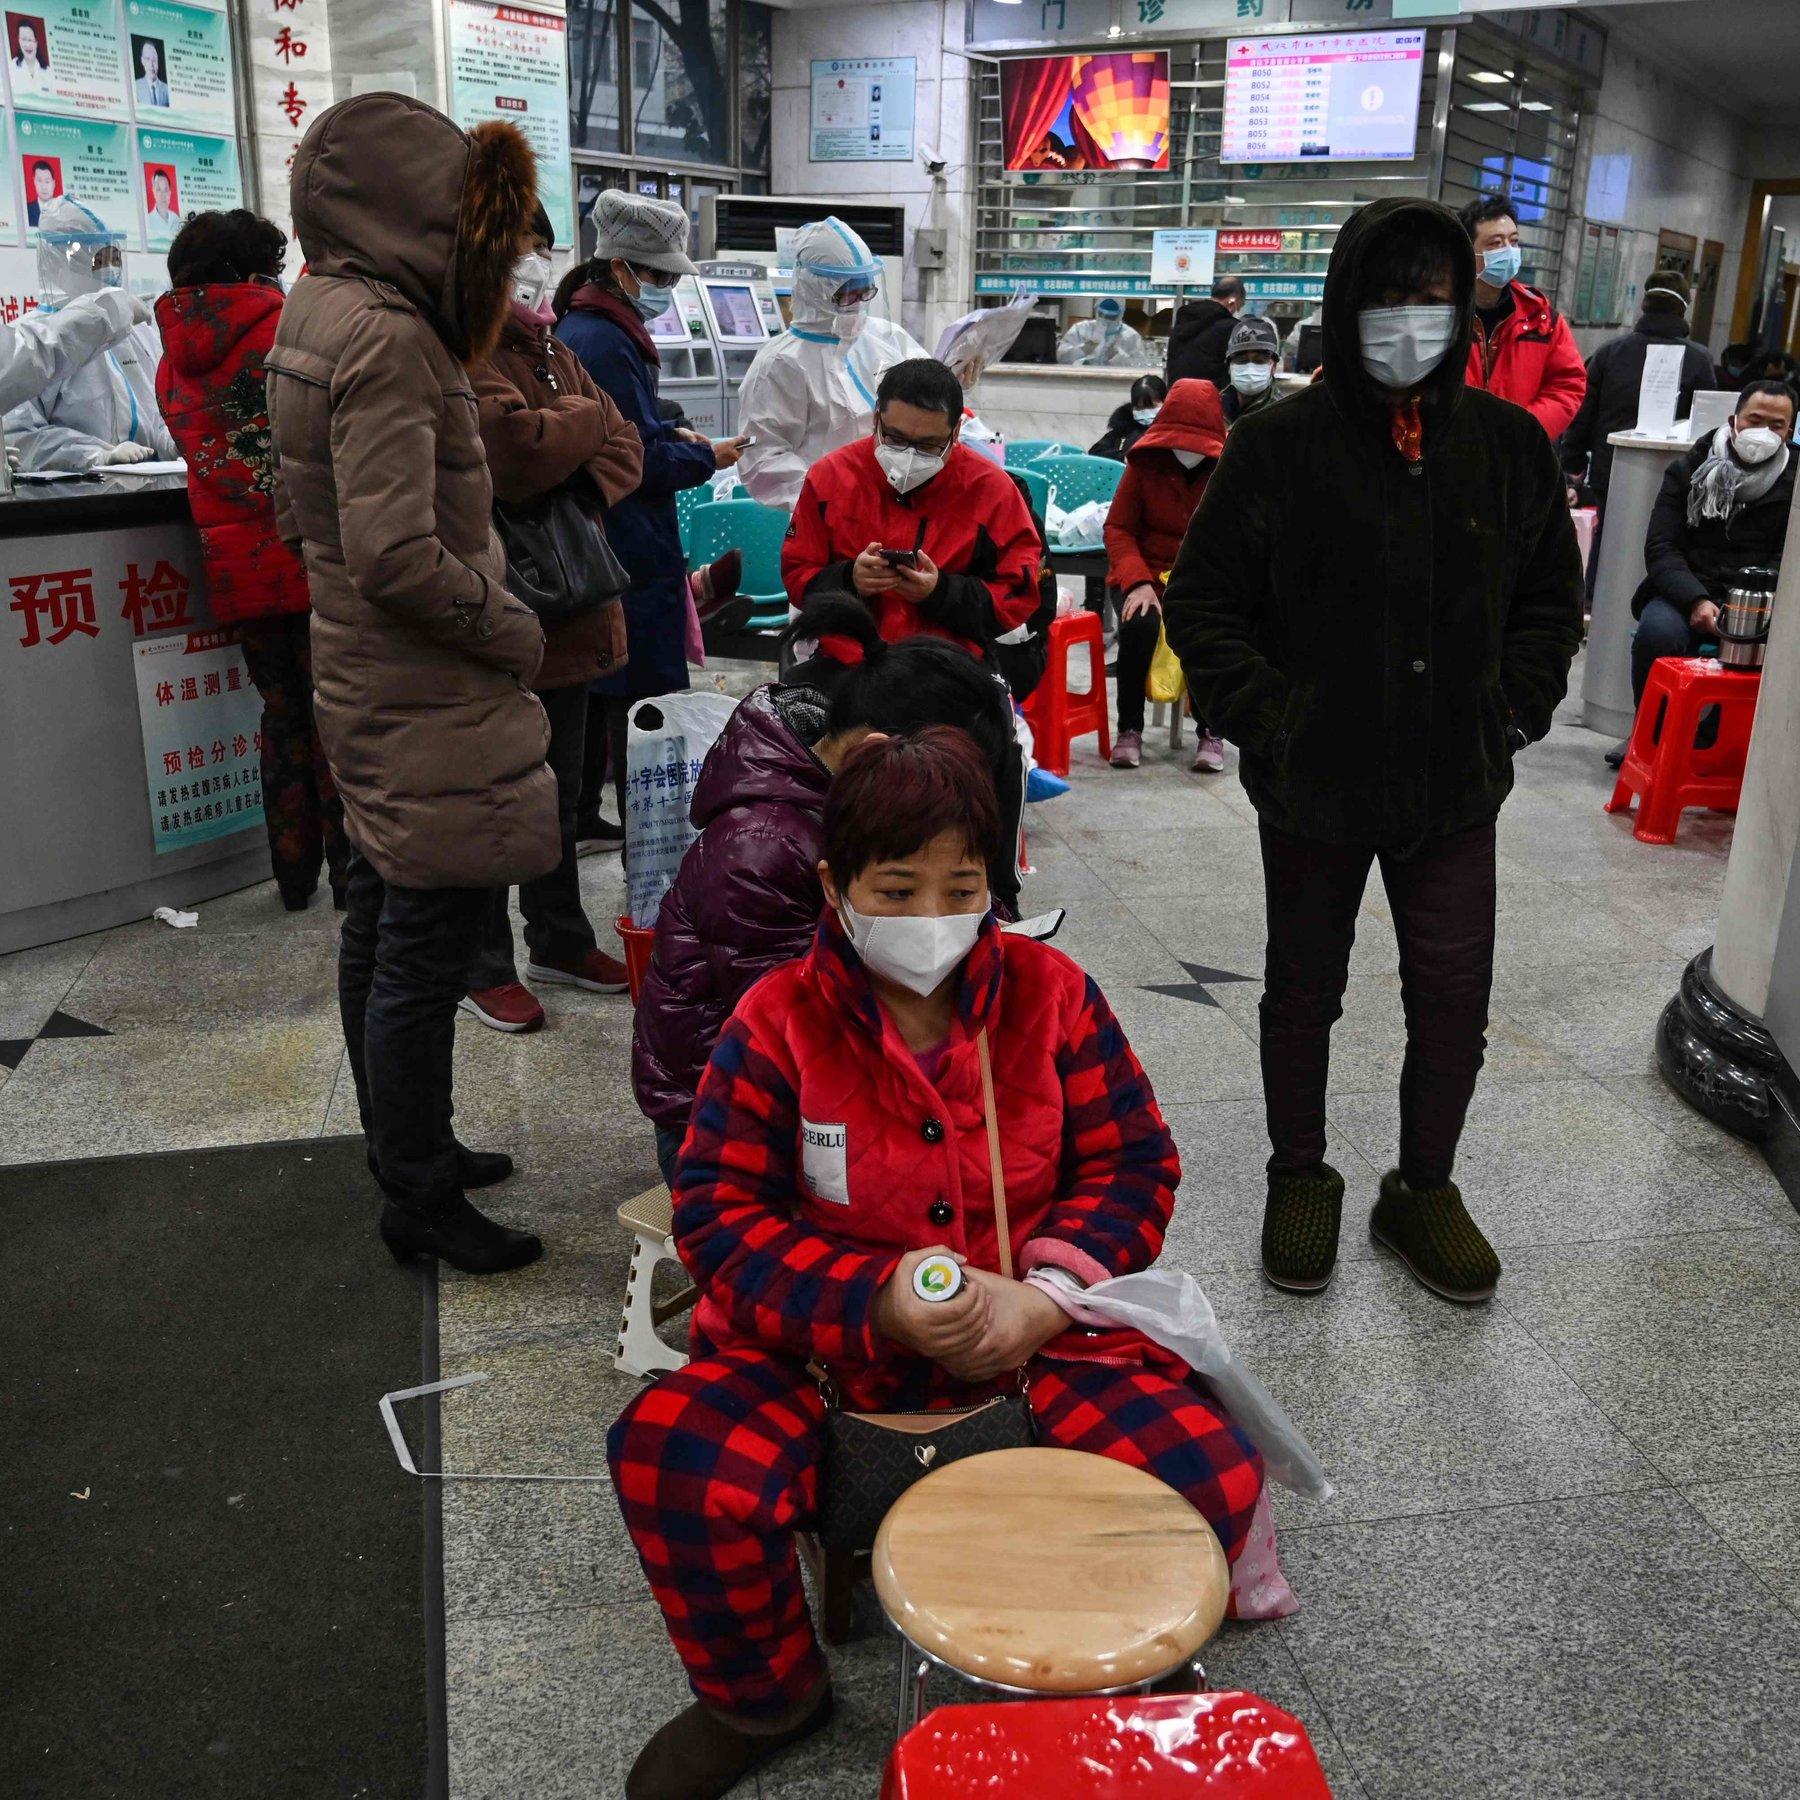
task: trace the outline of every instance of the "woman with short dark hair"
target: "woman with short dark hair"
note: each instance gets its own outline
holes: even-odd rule
[[[263,705],[260,756],[263,805],[275,879],[287,910],[306,908],[325,864],[336,904],[342,908],[349,852],[336,788],[314,724],[308,584],[301,558],[277,533],[273,500],[274,466],[266,399],[266,360],[283,308],[286,237],[277,226],[245,209],[198,214],[182,226],[167,254],[172,287],[155,302],[163,349],[155,386],[165,422],[188,465],[190,507],[200,534],[209,602],[216,622],[232,627]]]
[[[964,732],[940,726],[864,744],[845,761],[826,806],[820,875],[827,906],[808,955],[759,981],[727,1022],[704,1076],[676,1176],[673,1232],[679,1255],[700,1288],[689,1363],[636,1395],[609,1434],[609,1458],[623,1514],[698,1699],[645,1745],[626,1782],[627,1800],[709,1800],[830,1719],[829,1676],[809,1619],[793,1542],[819,1509],[825,1404],[810,1365],[822,1366],[849,1410],[912,1411],[971,1407],[1016,1388],[1023,1369],[1037,1438],[1145,1467],[1206,1516],[1231,1560],[1241,1552],[1262,1483],[1261,1461],[1247,1438],[1189,1382],[1187,1368],[1132,1331],[1079,1331],[1049,1290],[1067,1280],[1079,1287],[1150,1266],[1160,1251],[1180,1173],[1175,1147],[1141,1067],[1093,980],[1052,946],[1001,931],[991,911],[988,864],[998,809],[984,758]],[[962,1291],[929,1304],[913,1290],[914,1270],[942,1249],[964,1259]],[[997,1141],[1009,1247],[1002,1257],[990,1140]]]

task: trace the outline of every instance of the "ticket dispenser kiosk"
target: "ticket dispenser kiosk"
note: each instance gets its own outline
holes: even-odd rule
[[[738,431],[738,395],[744,376],[757,353],[770,339],[781,335],[785,328],[767,268],[754,262],[711,261],[699,264],[698,285],[719,356],[727,434]]]
[[[661,396],[680,404],[692,428],[715,440],[729,435],[721,376],[721,360],[713,338],[708,312],[695,277],[684,277],[677,283],[673,304],[663,314],[646,322],[647,330],[657,345],[662,364],[657,388]]]

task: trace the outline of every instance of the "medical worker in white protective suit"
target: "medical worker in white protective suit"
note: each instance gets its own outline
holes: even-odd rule
[[[803,227],[795,236],[791,328],[759,349],[743,381],[739,398],[739,430],[755,440],[739,461],[738,475],[754,499],[768,506],[791,510],[810,466],[828,453],[872,431],[875,391],[883,373],[894,363],[930,354],[900,326],[869,315],[880,286],[881,266],[859,235],[833,216]]]
[[[1150,350],[1141,334],[1123,322],[1123,301],[1111,295],[1098,301],[1093,318],[1077,321],[1064,334],[1057,347],[1056,361],[1064,365],[1139,367],[1161,367],[1162,358]]]
[[[147,460],[176,460],[179,453],[162,420],[155,395],[155,371],[161,355],[160,337],[141,306],[126,293],[121,234],[111,232],[96,214],[65,195],[41,208],[39,235],[40,288],[43,304],[58,320],[75,308],[101,307],[108,318],[126,317],[126,329],[109,338],[98,337],[89,353],[56,373],[38,392],[11,405],[4,419],[5,440],[21,471],[86,471]]]

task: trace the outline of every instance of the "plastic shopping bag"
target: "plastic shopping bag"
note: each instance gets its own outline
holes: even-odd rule
[[[1068,550],[1102,547],[1104,526],[1108,510],[1108,503],[1093,499],[1075,507],[1063,516],[1059,532],[1055,540],[1056,547]]]
[[[1158,704],[1174,704],[1180,701],[1185,691],[1185,677],[1181,664],[1169,646],[1164,628],[1159,623],[1159,638],[1145,683],[1146,698]]]
[[[1071,1294],[1075,1316],[1133,1328],[1186,1362],[1213,1390],[1234,1421],[1255,1444],[1270,1478],[1309,1498],[1328,1498],[1334,1492],[1316,1455],[1283,1407],[1232,1353],[1221,1332],[1210,1301],[1193,1277],[1177,1270],[1154,1268],[1099,1282]]]
[[[731,697],[708,689],[663,695],[634,703],[628,716],[626,756],[625,849],[627,876],[627,909],[635,926],[653,927],[662,898],[672,884],[686,850],[698,834],[689,818],[692,796],[706,757],[738,703]]]

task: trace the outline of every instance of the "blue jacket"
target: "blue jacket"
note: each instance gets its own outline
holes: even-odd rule
[[[616,321],[584,306],[579,292],[556,330],[600,388],[636,428],[643,444],[643,474],[637,490],[614,505],[606,515],[607,538],[632,580],[624,602],[628,658],[622,670],[591,683],[591,692],[632,699],[682,689],[688,685],[685,651],[687,572],[674,500],[677,491],[709,480],[715,468],[711,446],[680,440],[657,413],[657,367]]]

